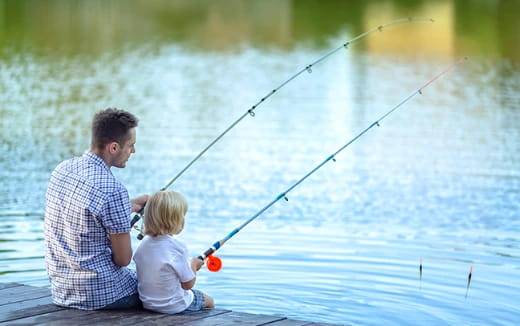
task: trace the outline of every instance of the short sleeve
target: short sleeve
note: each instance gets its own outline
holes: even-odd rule
[[[124,187],[112,193],[108,196],[104,206],[103,218],[102,221],[103,225],[109,234],[117,234],[130,232],[131,229],[130,222],[131,207],[128,193]]]
[[[181,282],[186,282],[190,281],[195,278],[195,275],[191,268],[189,261],[188,252],[187,248],[183,246],[182,252],[177,255],[172,262],[172,265],[175,271],[176,271]]]

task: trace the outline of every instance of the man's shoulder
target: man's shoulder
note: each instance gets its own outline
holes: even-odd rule
[[[117,180],[106,166],[84,155],[83,156],[71,158],[64,161],[59,164],[52,173],[51,184],[62,184],[66,189],[66,185],[77,185],[84,189],[89,188],[105,194],[124,193],[126,189],[121,182]]]
[[[88,157],[82,156],[74,157],[63,161],[57,165],[54,171],[57,172],[73,172],[77,174],[82,171],[87,171],[95,168],[95,164],[88,159]]]
[[[58,170],[66,170],[75,165],[76,165],[80,157],[72,157],[74,158],[70,158],[63,161],[56,166],[55,171]]]

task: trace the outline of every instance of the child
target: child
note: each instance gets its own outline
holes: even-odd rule
[[[173,314],[187,310],[196,311],[205,308],[214,308],[213,298],[197,290],[193,289],[196,279],[195,273],[203,266],[203,261],[194,257],[188,263],[188,250],[185,244],[174,238],[173,235],[179,234],[183,229],[185,221],[184,217],[188,208],[185,198],[179,193],[172,191],[159,191],[152,195],[146,204],[144,220],[144,232],[146,236],[142,241],[135,253],[133,258],[136,265],[139,297],[143,304],[143,308],[162,313]]]

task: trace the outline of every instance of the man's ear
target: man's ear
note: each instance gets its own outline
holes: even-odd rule
[[[112,142],[107,145],[108,149],[108,152],[111,154],[113,154],[117,152],[119,145],[117,142]]]

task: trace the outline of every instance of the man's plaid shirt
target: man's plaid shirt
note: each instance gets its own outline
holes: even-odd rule
[[[130,232],[129,218],[131,211],[130,202],[127,190],[114,176],[101,158],[90,152],[86,152],[83,156],[64,161],[53,171],[46,195],[45,224],[45,256],[47,272],[50,280],[54,304],[86,310],[99,309],[124,297],[138,292],[135,272],[125,267],[118,266],[113,262],[109,234],[116,234]]]

